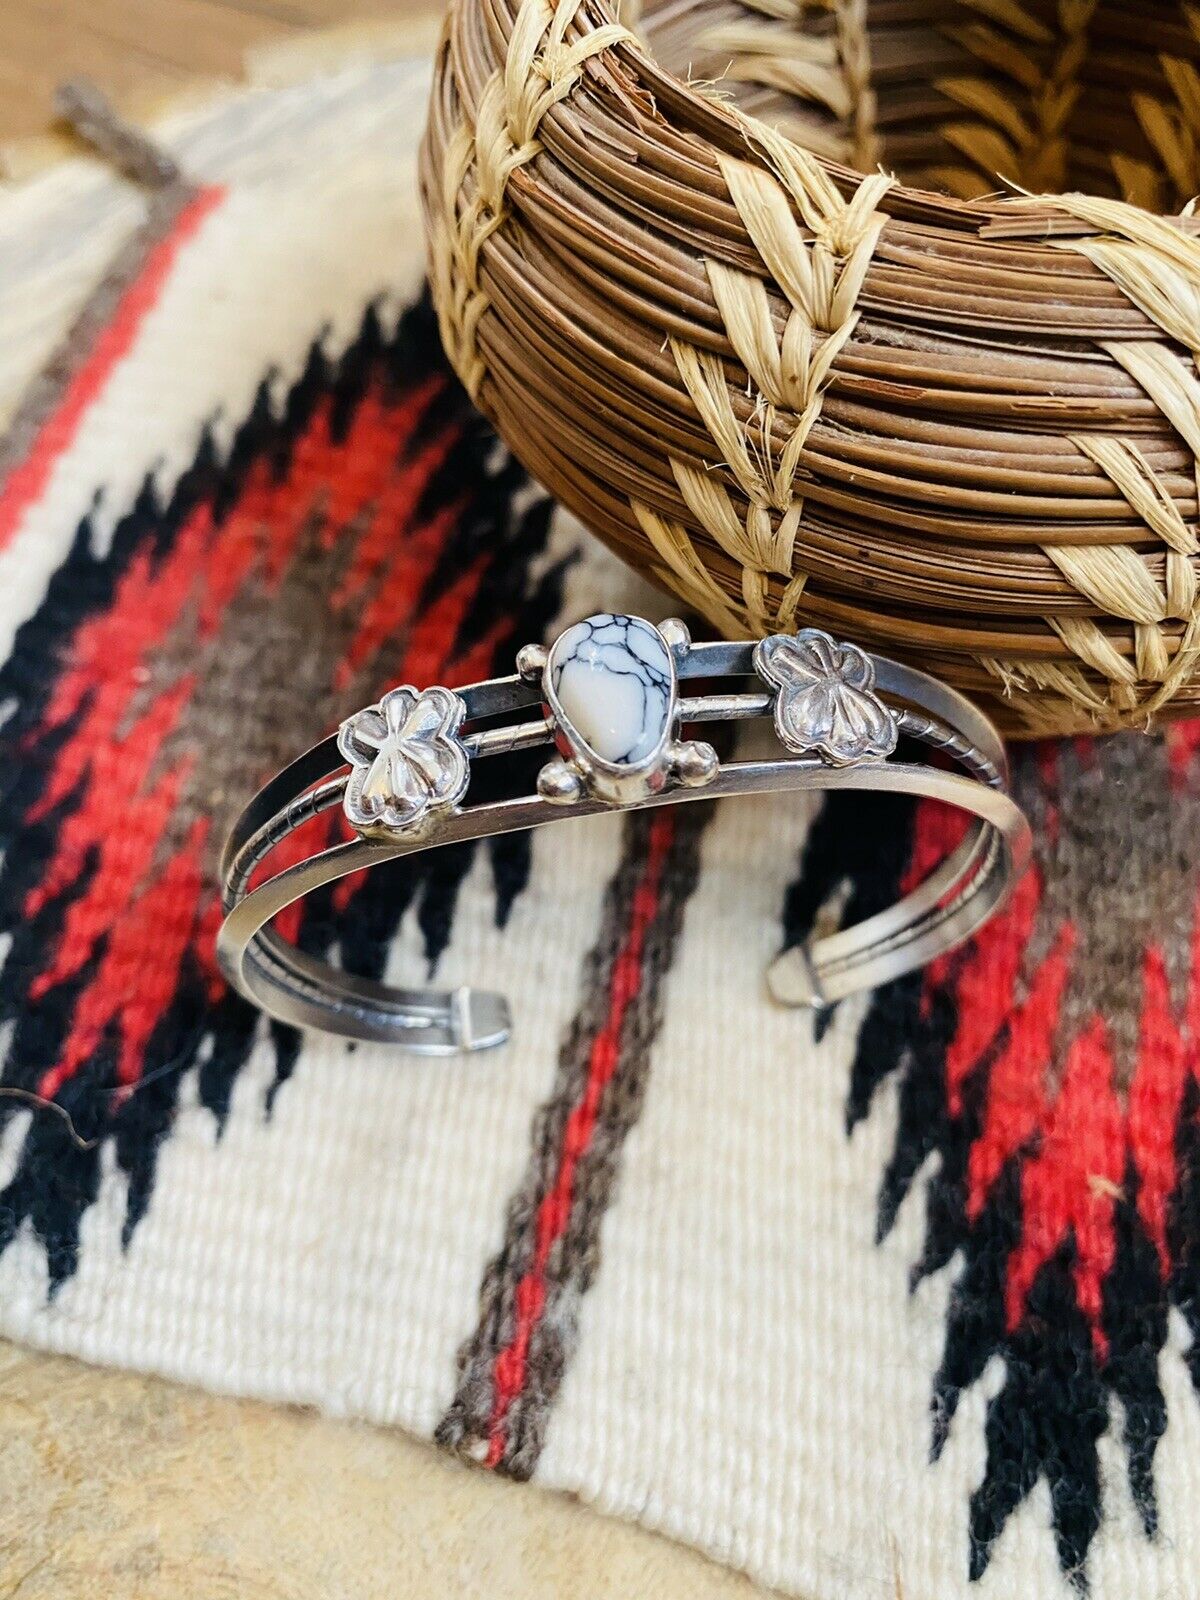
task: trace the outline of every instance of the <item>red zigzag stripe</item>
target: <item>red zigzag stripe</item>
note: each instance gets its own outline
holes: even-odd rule
[[[653,1041],[661,1018],[662,979],[672,962],[685,906],[697,880],[700,840],[711,808],[697,806],[630,820],[622,862],[609,888],[598,941],[586,961],[581,1004],[563,1042],[555,1088],[534,1119],[528,1173],[510,1205],[504,1245],[483,1276],[478,1326],[460,1351],[460,1382],[454,1399],[436,1432],[440,1443],[515,1477],[528,1477],[537,1463],[549,1415],[574,1344],[579,1302],[591,1283],[602,1216],[615,1190],[621,1148],[641,1109]]]
[[[644,946],[647,931],[658,911],[662,877],[677,818],[665,813],[652,824],[643,876],[635,891],[628,933],[611,971],[606,1021],[592,1042],[583,1088],[568,1117],[553,1183],[537,1208],[534,1260],[515,1287],[516,1325],[512,1336],[493,1362],[493,1404],[486,1464],[494,1468],[501,1459],[506,1441],[505,1421],[510,1407],[525,1385],[531,1336],[546,1307],[548,1261],[553,1247],[564,1235],[574,1199],[574,1182],[580,1159],[586,1154],[595,1133],[601,1097],[618,1066],[622,1030],[627,1011],[642,987]]]
[[[57,460],[72,446],[88,412],[103,391],[117,365],[128,354],[149,312],[154,308],[183,248],[225,196],[225,189],[214,186],[197,190],[181,207],[168,231],[151,246],[131,282],[121,295],[111,319],[106,322],[85,360],[69,379],[57,403],[35,433],[31,445],[0,487],[0,550],[6,546],[17,531],[28,509],[45,490]],[[106,291],[106,283],[96,293]]]

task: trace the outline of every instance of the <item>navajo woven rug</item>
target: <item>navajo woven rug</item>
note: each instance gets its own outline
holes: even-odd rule
[[[617,824],[603,819],[395,864],[307,904],[290,931],[364,971],[485,977],[514,997],[516,1039],[488,1059],[421,1061],[271,1027],[223,988],[214,967],[214,860],[224,828],[257,779],[395,680],[460,682],[508,668],[514,649],[599,605],[668,611],[550,505],[494,440],[449,376],[423,292],[413,173],[427,67],[372,58],[299,84],[221,91],[156,128],[179,170],[129,150],[124,165],[73,159],[0,196],[0,404],[8,424],[0,502],[0,1053],[0,1331],[47,1348],[404,1426],[501,1473],[558,1486],[686,1540],[806,1600],[853,1596],[1200,1596],[1200,728],[1019,751],[1017,779],[1038,831],[1038,859],[1009,912],[966,952],[814,1021],[766,1003],[763,967],[823,915],[866,916],[944,848],[949,822],[929,805],[748,801]]]

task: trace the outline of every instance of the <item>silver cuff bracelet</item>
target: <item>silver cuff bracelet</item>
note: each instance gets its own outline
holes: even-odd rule
[[[926,880],[895,905],[855,926],[785,951],[768,970],[769,990],[783,1004],[822,1006],[921,966],[969,937],[1001,906],[1030,857],[1030,828],[1009,793],[1004,747],[990,721],[964,698],[927,675],[811,629],[754,642],[692,643],[683,623],[600,613],[565,630],[550,648],[528,645],[517,655],[518,674],[460,689],[395,687],[281,772],[249,804],[230,835],[221,863],[226,917],[217,944],[222,971],[239,992],[281,1021],[431,1054],[478,1050],[507,1040],[511,1021],[504,997],[465,987],[450,992],[398,989],[347,974],[291,946],[267,925],[281,910],[322,885],[409,853],[601,812],[636,810],[704,797],[853,788],[929,797],[960,808],[976,818],[962,842]],[[471,804],[473,763],[545,744],[558,747],[538,775],[536,794]],[[284,837],[318,815],[341,805],[356,837],[321,850],[250,889],[257,868]],[[720,759],[712,744],[680,734],[699,724],[772,717],[778,752],[765,759]],[[901,735],[930,747],[959,770],[893,759]]]

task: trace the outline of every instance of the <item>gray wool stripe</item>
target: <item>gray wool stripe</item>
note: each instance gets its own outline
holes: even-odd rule
[[[1165,957],[1175,1005],[1181,1010],[1186,1001],[1194,908],[1195,867],[1200,857],[1200,800],[1182,785],[1169,806],[1162,801],[1171,784],[1168,741],[1139,734],[1123,734],[1091,742],[1062,745],[1057,751],[1058,781],[1047,795],[1031,752],[1018,757],[1015,798],[1026,808],[1034,828],[1043,895],[1039,925],[1045,932],[1030,943],[1022,967],[1026,988],[1066,924],[1076,937],[1052,1059],[1061,1064],[1072,1041],[1098,1016],[1104,1017],[1114,1055],[1117,1089],[1127,1089],[1136,1066],[1143,1007],[1143,966],[1146,948],[1156,943]],[[1055,805],[1055,794],[1069,798],[1069,804]]]
[[[624,1012],[616,1067],[603,1091],[593,1134],[575,1169],[569,1217],[546,1262],[544,1307],[531,1332],[522,1391],[512,1399],[503,1422],[504,1446],[496,1466],[521,1480],[532,1475],[543,1445],[549,1418],[576,1345],[580,1305],[599,1268],[599,1239],[602,1220],[615,1192],[624,1141],[640,1115],[648,1079],[651,1048],[662,1021],[663,981],[675,958],[685,908],[698,880],[701,839],[715,807],[700,803],[680,810],[662,875],[654,917],[646,929],[640,963],[641,983]],[[496,1358],[511,1342],[516,1324],[516,1291],[534,1259],[536,1216],[559,1171],[568,1121],[586,1088],[593,1042],[606,1024],[616,963],[626,937],[637,891],[643,881],[652,817],[638,814],[627,819],[622,859],[607,890],[599,935],[584,961],[581,1002],[563,1040],[554,1087],[534,1118],[527,1172],[509,1205],[503,1244],[485,1270],[480,1289],[480,1315],[475,1329],[459,1350],[459,1385],[434,1435],[442,1446],[480,1460],[487,1454],[494,1404],[493,1372]]]

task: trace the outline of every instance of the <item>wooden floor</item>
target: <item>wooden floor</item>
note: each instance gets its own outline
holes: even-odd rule
[[[97,1371],[67,1359],[21,1351],[0,1341],[0,1595],[6,1600],[338,1600],[627,1600],[772,1600],[747,1580],[640,1528],[596,1516],[567,1499],[462,1468],[400,1434],[255,1402],[230,1400],[133,1374]]]
[[[417,0],[0,0],[0,141],[45,131],[53,119],[53,95],[56,84],[73,75],[88,75],[119,100],[151,100],[196,79],[236,75],[247,49],[297,36],[306,31],[364,19],[405,15]]]

